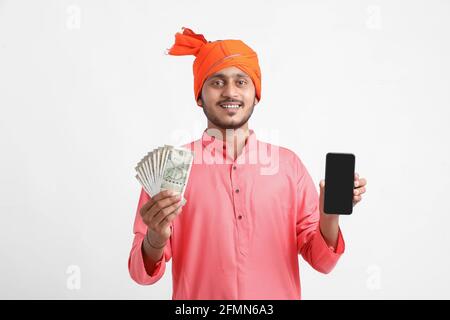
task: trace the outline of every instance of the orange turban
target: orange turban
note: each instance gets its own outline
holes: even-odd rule
[[[175,43],[166,53],[172,55],[194,55],[196,58],[193,65],[194,83],[194,91],[196,102],[199,98],[204,81],[211,75],[224,68],[234,66],[240,69],[248,75],[249,75],[253,82],[256,90],[256,96],[260,101],[261,95],[261,74],[259,65],[257,55],[252,49],[243,42],[239,40],[227,40],[207,41],[202,34],[196,34],[190,29],[183,27],[183,33],[179,32],[175,34]]]

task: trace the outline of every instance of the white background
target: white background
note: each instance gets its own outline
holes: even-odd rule
[[[450,298],[449,200],[450,41],[450,1],[227,1],[218,3],[209,1],[14,1],[0,1],[0,193],[1,229],[0,298],[78,299],[109,298],[171,299],[172,285],[170,261],[163,278],[153,286],[138,286],[129,277],[127,263],[133,237],[132,229],[140,187],[134,176],[134,166],[148,151],[161,144],[181,144],[199,138],[206,125],[205,116],[193,99],[192,56],[177,57],[164,55],[164,50],[173,44],[175,33],[185,26],[205,35],[207,40],[242,39],[258,53],[262,72],[262,99],[249,123],[260,139],[287,147],[296,152],[304,162],[317,185],[324,174],[325,153],[331,151],[356,153],[356,171],[368,179],[368,191],[351,216],[340,218],[347,249],[332,274],[323,275],[315,271],[300,258],[303,299],[387,299]],[[80,286],[72,285],[75,276]]]

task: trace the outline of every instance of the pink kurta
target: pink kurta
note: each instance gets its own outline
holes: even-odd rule
[[[135,235],[129,259],[129,273],[138,284],[147,285],[155,283],[163,276],[167,262],[172,258],[173,299],[301,299],[298,257],[298,253],[315,269],[323,273],[330,273],[346,247],[340,229],[336,249],[327,245],[319,229],[319,197],[314,183],[302,162],[295,153],[287,149],[259,141],[252,129],[240,156],[234,161],[227,153],[223,141],[208,135],[205,129],[201,139],[183,146],[195,151],[195,158],[184,196],[187,201],[180,214],[172,223],[172,234],[162,258],[157,264],[153,274],[147,274],[144,265],[141,247],[147,228],[139,214],[140,208],[149,200],[149,196],[141,190],[134,226]]]

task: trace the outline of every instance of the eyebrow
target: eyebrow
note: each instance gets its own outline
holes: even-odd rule
[[[249,76],[245,74],[241,73],[236,73],[232,74],[232,78],[239,77],[249,78]],[[210,77],[210,79],[217,78],[228,78],[222,73],[217,73],[219,74],[215,74]]]

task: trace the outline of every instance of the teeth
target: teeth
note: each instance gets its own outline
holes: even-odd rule
[[[221,107],[226,108],[231,108],[236,109],[240,107],[240,105],[221,105]]]

